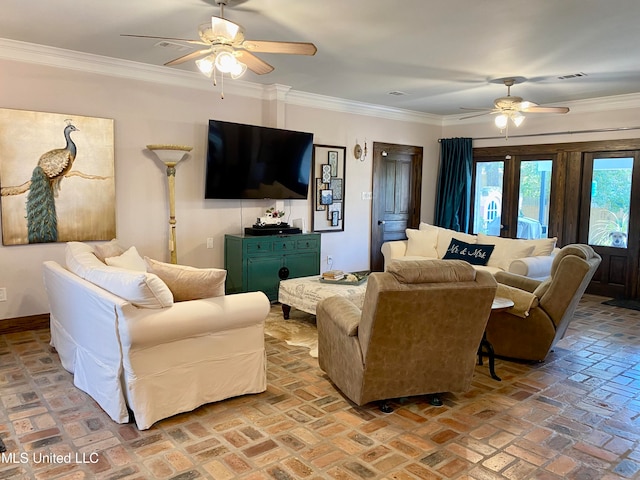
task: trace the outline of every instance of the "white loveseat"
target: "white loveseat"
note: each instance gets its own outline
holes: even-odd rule
[[[393,260],[412,260],[430,258],[443,259],[450,248],[452,239],[474,245],[489,245],[494,247],[488,258],[486,265],[473,265],[476,269],[489,271],[492,275],[500,271],[507,271],[538,280],[543,280],[549,277],[554,254],[559,250],[556,246],[556,238],[528,240],[512,239],[498,237],[481,234],[474,235],[458,232],[420,222],[419,229],[406,229],[407,240],[390,241],[383,244],[381,250],[384,257],[385,268]]]
[[[66,248],[66,268],[51,260],[43,263],[44,281],[50,304],[51,343],[59,354],[63,367],[74,375],[74,384],[92,397],[116,423],[130,422],[128,410],[132,412],[138,429],[147,429],[158,420],[193,409],[201,405],[239,395],[266,391],[266,357],[264,345],[264,322],[271,305],[262,291],[224,296],[224,270],[184,267],[148,260],[148,269],[157,273],[106,265],[97,256],[93,246],[71,241]],[[184,297],[190,290],[196,299],[174,302],[174,296]],[[118,265],[130,249],[123,254],[110,257]],[[217,294],[211,298],[197,298]]]

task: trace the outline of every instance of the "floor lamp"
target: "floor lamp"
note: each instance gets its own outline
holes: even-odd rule
[[[147,145],[147,149],[151,151],[163,162],[166,167],[166,171],[168,183],[169,207],[169,220],[170,232],[169,240],[170,260],[172,264],[177,264],[176,231],[175,228],[176,224],[175,211],[175,181],[176,165],[187,156],[188,152],[192,151],[192,147],[179,145]]]

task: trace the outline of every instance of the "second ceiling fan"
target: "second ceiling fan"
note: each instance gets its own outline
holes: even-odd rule
[[[511,95],[510,90],[513,85],[520,82],[513,78],[507,78],[499,80],[507,87],[507,96],[501,97],[494,100],[494,107],[482,109],[460,107],[464,110],[482,112],[460,118],[466,119],[488,114],[496,114],[495,124],[501,129],[508,127],[508,121],[510,120],[518,127],[524,119],[523,113],[549,113],[564,114],[569,112],[569,107],[550,107],[540,106],[533,102],[525,100],[521,97]]]

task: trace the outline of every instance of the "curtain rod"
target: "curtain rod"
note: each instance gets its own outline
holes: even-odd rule
[[[532,137],[544,136],[561,135],[581,134],[586,133],[600,133],[622,131],[632,130],[636,130],[640,129],[640,126],[635,126],[633,127],[620,127],[600,129],[580,130],[576,131],[554,132],[545,133],[527,134],[509,135],[508,139],[509,138]],[[489,140],[507,138],[501,135],[502,136],[482,137],[474,138],[471,140]],[[437,143],[441,143],[443,139],[439,138]]]

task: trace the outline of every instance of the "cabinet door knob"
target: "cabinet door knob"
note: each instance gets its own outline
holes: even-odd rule
[[[282,280],[286,280],[289,276],[290,273],[288,268],[287,267],[283,267],[279,269],[278,273],[278,277]]]

